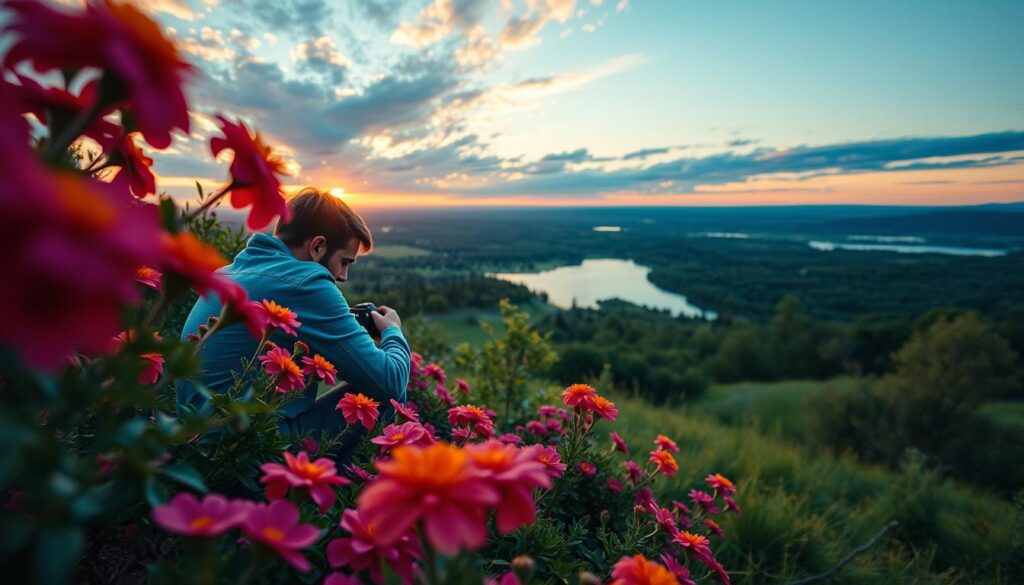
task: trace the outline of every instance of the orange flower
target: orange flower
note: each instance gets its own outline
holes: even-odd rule
[[[293,336],[298,336],[296,328],[302,324],[296,319],[298,314],[272,300],[263,299],[261,306],[265,314],[267,323],[272,327],[279,329]]]
[[[679,452],[679,449],[677,445],[673,440],[669,438],[664,435],[659,435],[655,438],[654,442],[658,447],[660,449],[673,452]]]
[[[595,388],[585,384],[572,384],[564,390],[562,395],[564,404],[571,407],[582,406],[590,401],[593,397],[598,395]]]
[[[589,410],[598,414],[602,417],[612,422],[615,422],[618,411],[615,407],[613,402],[601,396],[593,396],[590,400],[590,406]]]
[[[275,391],[281,393],[292,391],[302,390],[305,385],[304,377],[299,367],[292,359],[291,354],[280,348],[274,348],[258,357],[267,373],[272,376],[276,376]]]
[[[612,585],[678,585],[678,580],[673,573],[657,562],[648,560],[640,553],[632,557],[622,557],[614,566],[612,572]]]
[[[148,266],[142,266],[136,270],[136,281],[146,286],[159,290],[162,287],[160,281],[162,277],[162,273],[155,269]]]
[[[725,496],[729,496],[736,493],[735,487],[732,481],[720,474],[716,473],[716,474],[707,476],[705,479],[712,489],[717,491]]]
[[[658,449],[651,452],[650,461],[655,463],[660,471],[665,475],[670,477],[675,475],[679,468],[679,467],[673,456],[667,451]]]
[[[331,362],[319,354],[316,354],[311,358],[307,356],[302,357],[303,369],[303,373],[307,375],[314,375],[328,385],[332,385],[336,383],[336,368]]]
[[[227,279],[216,274],[216,270],[228,263],[214,247],[201,241],[192,232],[180,232],[176,234],[163,234],[165,271],[173,274],[191,284],[201,294],[205,295],[211,289],[218,293],[222,290]]]
[[[441,442],[426,447],[400,446],[394,449],[392,460],[377,462],[379,476],[365,487],[357,500],[357,508],[364,521],[375,526],[377,543],[385,546],[396,542],[416,523],[422,521],[425,538],[441,553],[451,556],[463,548],[477,549],[487,541],[486,509],[500,504],[499,492],[484,471],[474,465],[468,452],[450,444]]]

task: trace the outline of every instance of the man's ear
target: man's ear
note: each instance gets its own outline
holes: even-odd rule
[[[327,255],[327,244],[325,236],[315,236],[310,241],[308,250],[311,258],[313,261],[318,262]]]

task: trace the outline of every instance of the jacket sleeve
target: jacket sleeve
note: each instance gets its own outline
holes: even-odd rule
[[[300,323],[299,338],[306,342],[314,353],[319,353],[336,366],[339,379],[349,382],[355,391],[364,393],[386,405],[392,398],[404,404],[406,400],[406,387],[409,380],[411,349],[400,328],[390,327],[382,332],[380,348],[376,346],[368,332],[357,322],[344,297],[328,274],[316,273],[305,280],[296,288],[296,306],[290,308],[297,313]]]

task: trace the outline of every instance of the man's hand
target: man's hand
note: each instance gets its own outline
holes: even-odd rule
[[[378,306],[376,312],[370,313],[379,331],[382,332],[387,328],[392,327],[396,327],[401,328],[401,319],[396,311],[386,306]]]

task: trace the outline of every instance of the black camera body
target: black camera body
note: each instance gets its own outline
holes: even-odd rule
[[[380,332],[371,314],[377,312],[377,308],[373,303],[367,302],[355,305],[350,308],[358,323],[367,330],[370,335],[375,338],[380,338]]]

